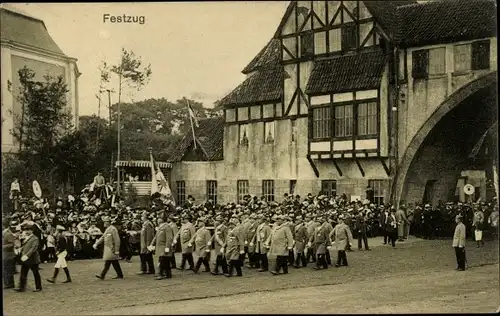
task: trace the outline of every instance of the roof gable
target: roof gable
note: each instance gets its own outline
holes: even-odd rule
[[[245,75],[253,71],[264,68],[274,67],[280,63],[280,40],[272,38],[268,43],[252,60],[242,71]]]
[[[199,144],[203,147],[203,151],[205,151],[207,157],[204,157],[203,161],[214,161],[223,160],[223,145],[224,123],[224,117],[215,117],[213,118],[201,119],[199,122],[199,127],[194,127],[195,134]],[[177,162],[182,161],[185,156],[189,153],[189,151],[193,146],[193,136],[191,131],[189,131],[180,142],[176,151],[172,154],[171,159],[172,162]],[[202,156],[206,156],[204,152]]]
[[[1,22],[0,27],[1,37],[1,41],[9,41],[30,46],[61,55],[65,55],[49,34],[44,24],[41,20],[4,8],[0,8],[0,18]]]

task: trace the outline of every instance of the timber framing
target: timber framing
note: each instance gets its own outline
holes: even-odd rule
[[[343,175],[343,174],[338,164],[337,163],[336,159],[332,159],[333,161],[333,163],[340,177],[344,176]]]
[[[307,157],[307,159],[313,170],[317,178],[319,178],[319,171],[317,167],[311,157],[312,156],[308,154]]]
[[[357,167],[358,165],[358,169],[359,169],[362,176],[363,177],[365,177],[365,173],[361,165],[359,160],[355,158],[353,159],[355,160]]]

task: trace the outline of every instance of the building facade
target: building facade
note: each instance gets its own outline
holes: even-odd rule
[[[235,202],[247,194],[264,196],[269,200],[281,200],[284,193],[304,195],[321,192],[330,195],[346,194],[351,200],[364,199],[367,187],[373,188],[375,203],[436,201],[454,197],[457,181],[463,171],[475,168],[464,153],[472,148],[453,142],[446,144],[452,137],[438,136],[451,128],[461,130],[452,134],[475,142],[496,117],[496,108],[491,102],[496,93],[496,35],[495,2],[486,0],[466,1],[465,0],[420,2],[410,1],[291,1],[274,36],[243,71],[247,78],[220,102],[224,107],[222,148],[224,153],[213,162],[204,155],[195,162],[188,157],[191,147],[182,148],[172,172],[174,190],[201,200],[213,196],[216,187],[218,202]],[[471,124],[457,124],[455,109],[472,120]],[[479,112],[494,114],[487,117]]]
[[[17,99],[20,86],[18,71],[25,66],[34,71],[36,75],[34,79],[42,82],[45,75],[55,77],[62,76],[69,91],[67,95],[68,100],[67,105],[73,116],[75,128],[78,128],[78,77],[80,76],[75,59],[64,54],[51,37],[43,21],[10,7],[1,7],[0,11],[1,17],[1,84],[2,126],[2,153],[19,151],[18,141],[13,137],[11,132],[22,112],[22,105]]]

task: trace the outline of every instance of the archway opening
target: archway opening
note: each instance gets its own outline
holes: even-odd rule
[[[441,201],[462,201],[466,199],[476,200],[480,197],[485,199],[487,195],[486,180],[492,177],[492,165],[490,159],[471,159],[469,155],[481,137],[497,119],[496,84],[479,90],[469,96],[447,113],[440,121],[436,123],[414,155],[404,181],[401,199],[401,203],[428,203],[436,205]],[[462,188],[467,183],[473,184],[476,190],[473,196],[465,196]]]

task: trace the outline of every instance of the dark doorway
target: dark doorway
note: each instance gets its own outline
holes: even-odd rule
[[[434,195],[435,189],[435,182],[436,184],[437,180],[429,180],[426,182],[425,189],[423,199],[423,204],[428,204],[432,203]]]

